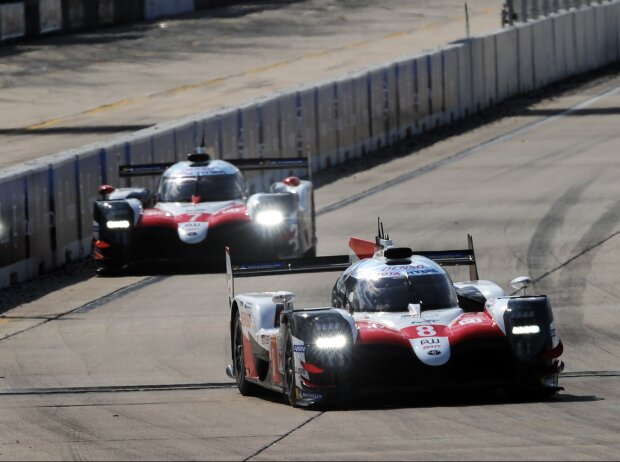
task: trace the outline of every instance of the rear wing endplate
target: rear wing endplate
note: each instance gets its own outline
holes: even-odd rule
[[[229,299],[229,304],[234,299],[234,278],[306,273],[343,271],[351,265],[351,261],[349,255],[337,255],[306,258],[296,258],[262,262],[233,264],[231,260],[229,247],[226,247],[226,264]]]

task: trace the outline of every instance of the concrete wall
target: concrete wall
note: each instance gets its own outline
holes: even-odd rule
[[[309,156],[313,173],[364,155],[403,139],[466,117],[518,94],[537,89],[567,77],[620,60],[620,0],[554,15],[484,36],[471,38],[424,55],[408,56],[380,67],[365,70],[337,79],[255,101],[243,106],[169,122],[130,135],[113,142],[99,143],[47,157],[9,170],[0,177],[0,287],[35,277],[40,273],[90,255],[92,208],[100,184],[129,185],[129,179],[118,180],[118,165],[125,163],[164,162],[182,160],[204,136],[218,157],[225,159],[282,156]],[[250,191],[262,190],[274,180],[273,173],[249,176]],[[13,34],[20,24],[4,18],[2,25],[4,33]],[[154,178],[135,178],[132,184],[154,188]],[[59,19],[50,13],[45,23],[52,29]],[[11,10],[12,16],[19,7],[1,4]],[[46,4],[51,5],[57,0],[47,0]],[[77,19],[83,13],[73,12]]]
[[[132,23],[151,20],[158,18],[178,15],[196,10],[220,7],[233,4],[245,3],[243,0],[13,0],[1,0],[0,5],[0,41],[17,40],[24,38],[41,36],[53,33],[66,33],[84,30],[90,30],[109,25]]]

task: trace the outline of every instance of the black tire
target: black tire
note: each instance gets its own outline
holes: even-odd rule
[[[506,395],[510,401],[544,401],[550,399],[556,395],[561,388],[557,387],[559,374],[555,373],[555,381],[556,387],[546,387],[536,384],[521,386],[506,387],[505,391]]]
[[[255,394],[256,390],[256,385],[248,381],[245,374],[245,357],[242,328],[240,321],[239,313],[237,312],[235,317],[233,333],[233,344],[232,342],[235,377],[238,388],[241,394],[245,396]]]
[[[116,262],[106,261],[105,262],[101,261],[96,261],[96,271],[97,275],[101,276],[105,276],[109,277],[118,276],[123,272],[124,265]]]
[[[290,329],[287,325],[285,336],[285,349],[284,353],[285,357],[284,380],[284,391],[289,403],[293,406],[297,406],[297,394],[295,386],[295,369],[294,356],[292,342],[292,334]]]

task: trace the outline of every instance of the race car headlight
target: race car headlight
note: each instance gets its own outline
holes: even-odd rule
[[[264,210],[257,213],[256,218],[257,223],[264,226],[276,226],[282,224],[284,220],[284,216],[282,212],[278,210]]]
[[[513,335],[528,335],[536,334],[540,333],[540,327],[537,325],[525,325],[521,326],[513,326],[512,331],[511,331]]]
[[[346,345],[347,341],[346,336],[342,335],[326,336],[318,337],[315,342],[317,347],[321,349],[338,349],[342,348]]]
[[[129,221],[127,220],[110,220],[106,222],[106,227],[109,229],[126,229],[130,227],[131,225]]]

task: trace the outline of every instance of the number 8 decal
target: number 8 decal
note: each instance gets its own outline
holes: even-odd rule
[[[436,332],[433,326],[428,325],[425,325],[421,326],[417,326],[417,332],[419,336],[435,336]]]

